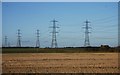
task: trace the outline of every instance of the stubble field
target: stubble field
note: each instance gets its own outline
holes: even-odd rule
[[[8,54],[10,53],[4,53],[6,54],[2,54],[2,72],[5,73],[117,73],[119,72],[118,65],[118,53],[14,53]]]

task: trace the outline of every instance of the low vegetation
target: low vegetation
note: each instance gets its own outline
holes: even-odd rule
[[[108,47],[106,48],[102,47],[104,48],[100,47],[79,47],[75,48],[71,47],[63,48],[38,48],[30,47],[32,48],[26,47],[19,47],[21,48],[15,47],[9,47],[7,48],[2,48],[2,53],[79,53],[90,52],[94,53],[93,52],[97,53],[96,52],[100,53],[98,52],[118,52],[119,49],[117,48],[112,48]]]

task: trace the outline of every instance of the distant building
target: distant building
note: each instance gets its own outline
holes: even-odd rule
[[[101,48],[109,48],[109,45],[101,45]]]

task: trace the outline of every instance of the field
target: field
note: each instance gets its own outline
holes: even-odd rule
[[[2,68],[3,73],[117,73],[119,72],[118,63],[118,53],[6,53],[2,54]]]
[[[25,47],[19,47],[21,48],[15,47],[10,47],[6,48],[2,48],[2,53],[87,53],[85,52],[89,53],[87,52],[92,53],[108,53],[106,52],[110,53],[109,52],[113,53],[114,51],[114,53],[118,52],[119,49],[117,48],[108,48],[94,47],[87,47],[89,48],[84,47],[80,47],[76,48],[78,47],[72,48],[37,48],[31,47],[33,48]]]

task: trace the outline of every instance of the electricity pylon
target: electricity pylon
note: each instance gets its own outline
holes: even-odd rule
[[[21,35],[20,30],[21,29],[18,29],[17,38],[17,47],[21,47],[21,38],[20,33]]]
[[[5,37],[5,42],[4,47],[8,47],[8,40],[7,42],[8,39],[6,35]]]
[[[57,48],[58,46],[57,42],[56,33],[58,33],[56,30],[56,28],[60,28],[56,26],[56,22],[59,22],[55,20],[55,19],[50,22],[53,22],[53,26],[50,28],[53,28],[52,33],[51,31],[52,35],[52,39],[51,48]]]
[[[85,38],[84,45],[85,47],[89,47],[90,46],[89,33],[90,33],[89,30],[91,27],[89,27],[89,23],[90,23],[87,19],[85,22],[85,28],[84,26],[85,30]]]
[[[37,30],[37,35],[36,46],[37,47],[39,48],[40,47],[40,43],[39,38],[39,36],[40,38],[39,33],[40,35],[39,30]]]

